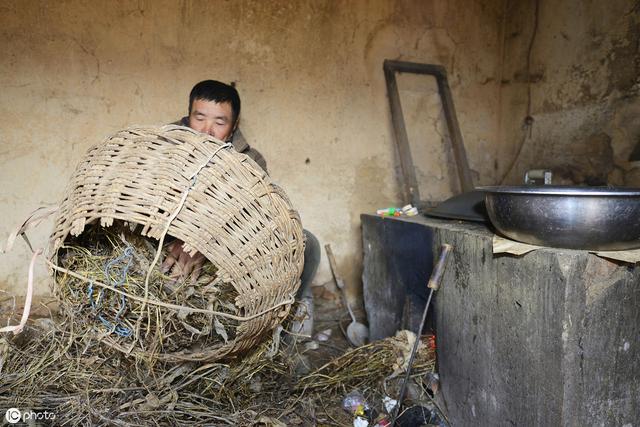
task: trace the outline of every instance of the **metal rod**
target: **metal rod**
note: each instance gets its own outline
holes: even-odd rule
[[[440,283],[446,265],[447,255],[452,251],[452,246],[448,244],[443,244],[439,258],[439,259],[428,283],[430,290],[428,298],[422,317],[418,332],[409,359],[406,372],[401,387],[396,406],[394,407],[390,425],[392,427],[395,425],[396,419],[403,400],[406,389],[410,376],[413,362],[419,345],[421,340],[422,331],[426,320],[428,310],[432,299],[433,293],[439,289]]]

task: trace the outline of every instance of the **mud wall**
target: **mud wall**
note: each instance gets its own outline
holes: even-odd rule
[[[532,168],[545,168],[554,171],[554,182],[561,184],[622,185],[640,186],[640,171],[629,160],[630,153],[640,141],[640,38],[640,3],[633,0],[618,0],[606,2],[529,0],[525,1],[507,1],[505,12],[504,55],[501,91],[501,133],[497,159],[499,166],[498,178],[507,183],[520,183],[525,170]]]
[[[449,71],[451,85],[472,168],[479,184],[494,182],[500,111],[499,99],[504,0],[466,1],[380,0],[338,1],[225,1],[203,2],[156,0],[98,2],[75,0],[61,2],[1,0],[0,5],[0,205],[0,237],[4,238],[34,207],[60,201],[69,176],[89,146],[129,124],[166,124],[186,114],[188,92],[195,82],[210,78],[235,82],[243,100],[241,128],[251,144],[266,156],[272,176],[287,192],[302,216],[304,226],[316,233],[322,244],[330,242],[350,287],[359,284],[362,262],[359,214],[399,203],[398,168],[381,65],[385,58],[443,64]],[[416,161],[425,198],[442,199],[454,191],[440,112],[437,97],[429,80],[399,80],[412,145],[425,143]],[[29,252],[20,241],[13,252],[0,256],[0,290],[24,295]],[[49,222],[30,235],[33,244],[44,245],[51,226]],[[42,296],[48,292],[44,269],[39,267],[36,292]],[[330,280],[328,265],[323,259],[316,283]]]
[[[243,101],[241,126],[250,143],[266,156],[272,176],[283,186],[302,215],[304,225],[332,247],[351,287],[360,283],[361,259],[359,214],[401,202],[398,161],[392,135],[382,68],[384,58],[442,64],[447,68],[472,171],[477,184],[518,183],[527,168],[552,168],[557,183],[622,184],[640,186],[640,168],[628,159],[639,140],[640,11],[637,1],[587,2],[569,0],[558,3],[545,0],[457,1],[252,1],[222,2],[124,1],[99,4],[88,1],[49,2],[4,0],[0,2],[0,174],[0,237],[4,238],[34,207],[60,201],[67,179],[87,148],[117,130],[133,124],[159,124],[173,121],[186,113],[188,92],[194,83],[208,77],[236,83]],[[428,78],[403,75],[397,77],[423,199],[440,201],[458,190],[436,88]],[[29,254],[21,242],[11,253],[0,256],[0,290],[23,295]],[[51,226],[49,222],[30,235],[35,245],[44,245]],[[44,268],[39,268],[37,294],[47,294]],[[316,283],[323,283],[331,278],[324,259]]]

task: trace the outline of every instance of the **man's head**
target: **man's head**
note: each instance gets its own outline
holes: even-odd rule
[[[240,99],[237,90],[231,86],[214,80],[205,80],[195,85],[191,91],[189,99],[189,110],[188,123],[191,128],[200,132],[206,133],[216,138],[224,141],[228,140],[236,129],[240,112]]]

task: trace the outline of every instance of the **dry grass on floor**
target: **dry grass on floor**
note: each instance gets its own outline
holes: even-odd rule
[[[32,321],[26,332],[13,338],[7,337],[0,339],[0,407],[13,407],[52,411],[57,415],[56,424],[79,425],[281,425],[351,425],[352,417],[341,409],[342,397],[354,390],[360,390],[372,405],[381,409],[382,396],[397,394],[403,363],[408,357],[412,341],[405,336],[380,341],[355,349],[350,349],[340,330],[341,319],[345,319],[343,309],[332,302],[316,298],[316,331],[332,329],[330,341],[318,342],[318,348],[299,341],[293,346],[287,344],[286,336],[271,338],[244,357],[217,363],[190,363],[174,364],[157,362],[151,366],[143,359],[126,356],[103,343],[104,333],[79,333],[73,329],[74,322],[53,321],[48,318]],[[420,352],[413,371],[419,389],[422,383],[418,380],[434,368],[434,353],[425,345]],[[300,371],[301,359],[308,365]]]

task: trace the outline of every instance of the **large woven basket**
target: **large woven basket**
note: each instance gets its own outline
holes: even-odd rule
[[[68,237],[81,234],[86,225],[99,221],[102,226],[110,226],[115,219],[142,225],[142,235],[160,239],[164,232],[185,242],[186,251],[198,251],[215,265],[222,280],[231,282],[239,294],[235,302],[243,319],[233,340],[219,347],[196,352],[185,350],[171,354],[165,360],[214,360],[244,351],[254,346],[287,315],[299,284],[303,261],[303,234],[299,217],[285,194],[251,158],[235,151],[230,145],[185,127],[171,125],[162,127],[136,127],[121,131],[91,149],[75,172],[56,217],[54,230],[50,238],[49,258],[55,263],[57,251]],[[183,203],[176,217],[170,221],[170,217]]]

